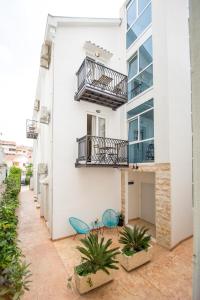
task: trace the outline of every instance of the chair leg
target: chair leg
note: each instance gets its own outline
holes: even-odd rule
[[[75,240],[78,234],[77,233],[73,236],[73,240]]]

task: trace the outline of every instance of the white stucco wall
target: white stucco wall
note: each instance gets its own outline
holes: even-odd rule
[[[171,186],[172,208],[172,245],[174,245],[178,242],[191,235],[193,231],[192,228],[192,141],[191,118],[191,89],[190,66],[188,16],[188,0],[181,0],[173,1],[171,0],[167,2],[167,8],[166,12],[167,16],[167,24],[168,58],[168,90],[169,112],[169,136],[171,171]]]
[[[105,107],[81,101],[81,102],[74,101],[74,97],[77,87],[76,72],[80,66],[86,54],[83,48],[85,41],[91,41],[115,54],[106,65],[118,71],[124,73],[125,67],[125,60],[122,56],[124,51],[123,47],[119,47],[120,43],[123,42],[124,36],[119,35],[119,25],[109,26],[95,24],[91,25],[83,24],[69,24],[66,26],[60,26],[57,28],[54,46],[54,96],[53,119],[53,223],[53,239],[59,238],[74,233],[68,222],[68,218],[71,216],[77,217],[89,223],[102,216],[105,209],[112,208],[119,212],[120,208],[120,171],[112,168],[75,168],[75,163],[78,152],[78,147],[76,139],[86,135],[87,113],[96,114],[96,110],[102,111],[98,115],[106,118],[106,136],[113,138],[125,138],[125,129],[121,122],[120,116],[124,114],[123,108],[115,111]]]
[[[152,215],[155,215],[155,193],[149,193],[148,198],[145,193],[146,193],[146,185],[155,185],[155,174],[150,172],[137,172],[129,171],[129,181],[133,181],[134,183],[133,185],[129,185],[128,190],[129,190],[128,203],[128,218],[129,220],[137,218],[143,218],[145,214],[146,218],[147,216],[147,221],[151,219]],[[142,207],[141,203],[142,199],[142,195],[146,207],[145,212],[142,212]]]

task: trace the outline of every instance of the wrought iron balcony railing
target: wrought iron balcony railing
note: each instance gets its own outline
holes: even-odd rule
[[[75,164],[76,167],[86,166],[113,167],[129,167],[128,150],[128,141],[124,140],[117,139],[107,138],[96,136],[87,135],[77,140],[78,144],[78,157]]]
[[[26,123],[26,137],[32,139],[37,139],[38,135],[38,122],[34,120],[27,120]]]
[[[76,74],[78,82],[78,88],[77,92],[75,96],[75,100],[79,101],[81,100],[99,104],[105,106],[109,107],[115,110],[122,105],[127,102],[127,76],[120,73],[102,65],[87,57],[86,57],[81,66]]]

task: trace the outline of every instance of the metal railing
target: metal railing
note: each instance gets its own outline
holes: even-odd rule
[[[37,139],[38,135],[38,122],[34,120],[26,120],[26,137],[29,138],[33,139]]]
[[[107,138],[96,136],[87,135],[77,140],[78,144],[78,157],[76,161],[77,166],[82,164],[89,165],[97,165],[102,166],[100,165],[109,166],[129,166],[128,151],[128,141],[124,140],[109,138]]]
[[[76,74],[78,79],[78,92],[86,85],[88,85],[96,89],[105,91],[105,92],[113,94],[123,98],[126,100],[127,98],[127,76],[120,73],[99,63],[98,63],[91,59],[87,57],[86,57]]]

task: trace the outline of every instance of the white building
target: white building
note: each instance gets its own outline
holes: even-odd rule
[[[3,149],[0,145],[0,190],[1,188],[1,187],[6,177],[7,167],[5,163],[5,154]]]
[[[51,238],[55,239],[71,235],[73,231],[67,221],[70,216],[77,217],[89,223],[100,217],[106,209],[111,208],[124,213],[126,222],[139,218],[154,224],[157,242],[167,248],[171,248],[192,234],[192,168],[191,164],[190,75],[190,67],[188,33],[188,12],[187,1],[174,1],[160,2],[153,0],[132,0],[125,4],[121,11],[121,19],[68,18],[48,16],[45,36],[41,54],[41,65],[34,107],[33,120],[27,122],[27,137],[34,138],[34,184],[35,192],[39,199],[41,208],[41,216],[45,216],[50,232]],[[129,159],[127,153],[127,139],[129,139]],[[126,78],[124,74],[128,74],[128,90],[126,86]]]

